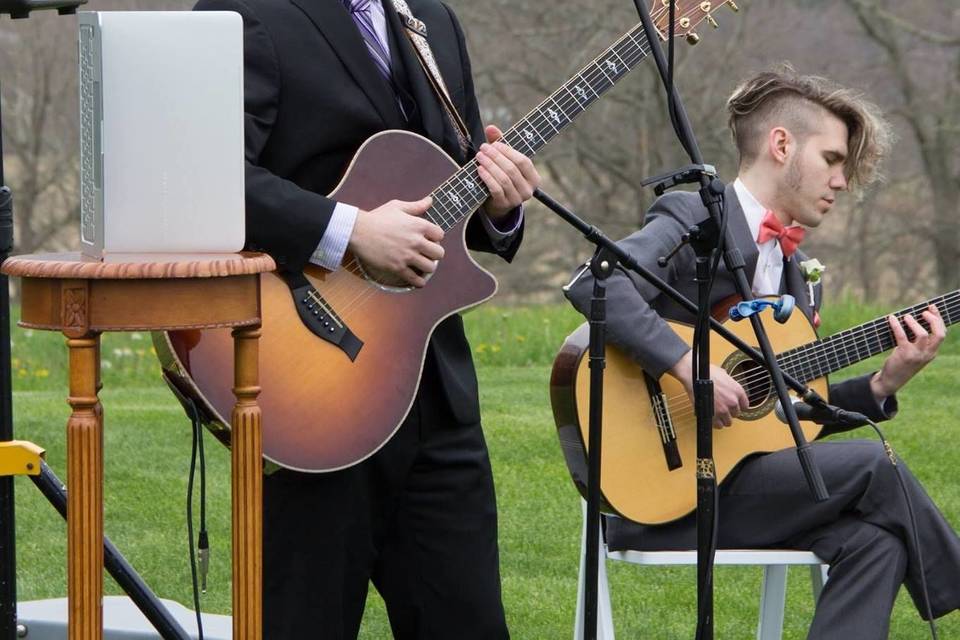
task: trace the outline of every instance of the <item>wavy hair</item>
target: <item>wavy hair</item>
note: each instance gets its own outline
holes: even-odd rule
[[[774,126],[784,126],[801,141],[816,129],[818,119],[824,110],[840,119],[848,127],[848,153],[844,163],[844,173],[851,190],[868,185],[881,177],[879,167],[882,159],[888,152],[893,141],[892,127],[882,116],[878,107],[857,92],[840,86],[822,77],[798,74],[789,64],[784,64],[775,69],[759,73],[740,84],[728,100],[729,123],[740,157],[741,165],[748,167],[758,158],[767,132]]]

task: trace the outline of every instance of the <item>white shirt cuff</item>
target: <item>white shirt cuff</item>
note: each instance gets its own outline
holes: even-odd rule
[[[521,228],[524,218],[524,207],[521,203],[520,210],[515,224],[509,231],[502,231],[496,227],[488,215],[481,209],[479,213],[482,223],[495,249],[501,250],[509,246],[511,238]]]
[[[310,258],[310,262],[331,271],[337,270],[340,266],[347,248],[356,220],[359,208],[342,203],[337,203],[327,227],[318,247]]]

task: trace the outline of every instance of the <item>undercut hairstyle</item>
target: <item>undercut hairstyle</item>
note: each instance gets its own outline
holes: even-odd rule
[[[798,74],[788,65],[784,64],[774,70],[762,72],[740,84],[728,100],[729,123],[740,157],[740,165],[747,168],[757,160],[766,142],[766,136],[772,127],[781,126],[789,130],[802,146],[808,136],[816,130],[824,112],[832,114],[845,123],[848,129],[848,153],[844,163],[844,173],[851,190],[868,185],[880,177],[879,165],[891,146],[893,137],[891,125],[881,117],[879,109],[860,94],[840,86],[822,77]]]

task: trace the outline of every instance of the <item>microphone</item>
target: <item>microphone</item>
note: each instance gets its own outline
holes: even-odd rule
[[[849,425],[862,424],[869,422],[868,418],[861,413],[844,410],[829,404],[815,405],[800,401],[795,401],[793,407],[799,420],[813,421],[818,424],[832,423]],[[789,424],[783,407],[778,400],[775,407],[775,413],[778,419],[785,424]]]

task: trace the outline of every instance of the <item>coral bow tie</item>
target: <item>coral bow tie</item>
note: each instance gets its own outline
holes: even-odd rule
[[[784,227],[782,223],[776,218],[772,211],[767,211],[762,220],[757,240],[759,245],[769,240],[774,238],[778,239],[783,255],[788,258],[793,255],[805,236],[805,229],[800,226],[795,226]]]

